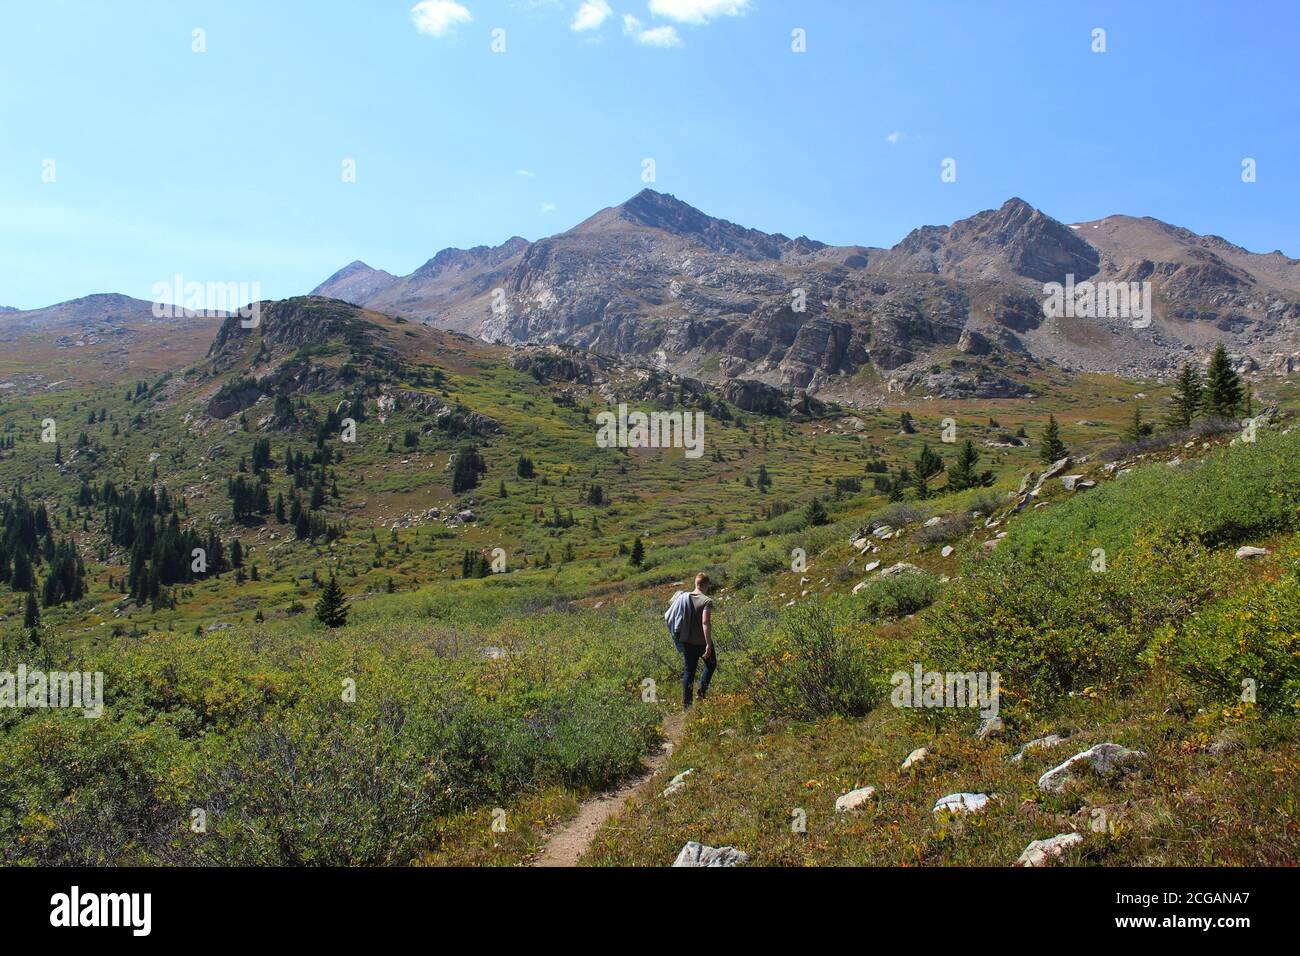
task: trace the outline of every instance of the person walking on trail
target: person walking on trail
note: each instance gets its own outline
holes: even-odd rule
[[[683,708],[688,711],[692,705],[694,682],[699,663],[703,662],[698,694],[702,701],[705,697],[713,675],[718,667],[711,626],[711,614],[712,600],[708,595],[711,587],[708,575],[702,572],[695,577],[695,589],[688,594],[690,605],[690,624],[682,638],[676,641],[677,647],[683,658]]]

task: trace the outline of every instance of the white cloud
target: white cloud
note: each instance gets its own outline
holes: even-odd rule
[[[570,28],[575,31],[584,31],[598,29],[613,12],[606,0],[584,0],[577,12]]]
[[[641,21],[631,14],[625,14],[623,20],[623,32],[640,44],[667,48],[681,46],[683,42],[673,26],[662,26],[649,29],[645,29]]]
[[[683,23],[694,25],[702,25],[721,16],[742,16],[748,12],[750,0],[649,0],[650,13]]]
[[[539,212],[543,214],[549,213],[553,211],[557,208],[556,204],[547,202],[544,202],[540,205]]]
[[[885,140],[891,145],[897,145],[906,135],[901,131],[894,131],[886,135]]]
[[[472,21],[472,16],[468,9],[453,0],[422,0],[409,10],[411,18],[418,31],[434,37],[441,37],[453,32],[457,25]]]
[[[534,178],[536,174],[529,170],[521,168],[521,169],[516,170],[516,175],[520,177],[529,178]]]

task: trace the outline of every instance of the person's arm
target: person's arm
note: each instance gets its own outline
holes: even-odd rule
[[[706,647],[704,656],[712,659],[714,651],[711,632],[711,604],[705,606],[702,612],[701,621]]]

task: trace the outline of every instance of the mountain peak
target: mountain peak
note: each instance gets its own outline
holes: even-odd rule
[[[706,228],[709,223],[716,221],[699,210],[669,194],[646,188],[616,208],[620,218],[648,226],[682,234],[696,233]]]

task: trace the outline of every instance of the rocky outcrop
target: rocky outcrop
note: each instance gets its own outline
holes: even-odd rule
[[[1107,741],[1073,756],[1061,764],[1049,770],[1040,777],[1037,784],[1039,789],[1049,792],[1056,792],[1063,789],[1076,772],[1086,767],[1099,776],[1105,776],[1126,770],[1146,757],[1145,752],[1132,750]]]
[[[749,855],[731,846],[717,848],[690,841],[681,850],[672,865],[674,867],[727,867],[741,865],[749,861]]]
[[[317,291],[508,344],[570,344],[608,355],[643,357],[679,373],[707,366],[717,379],[745,379],[832,395],[888,386],[855,374],[868,365],[947,398],[1017,397],[1026,394],[1017,377],[1000,368],[933,370],[954,351],[972,361],[1010,357],[1050,361],[1071,369],[1166,375],[1218,338],[1261,368],[1285,367],[1296,351],[1291,330],[1300,319],[1300,263],[1277,254],[1261,255],[1152,220],[1119,217],[1068,226],[1017,198],[946,226],[921,226],[889,250],[839,246],[755,230],[707,214],[672,196],[646,189],[622,204],[602,210],[566,232],[530,243],[516,237],[497,247],[443,250],[409,276],[394,278],[358,262],[346,266]],[[1044,284],[1067,283],[1150,283],[1152,322],[1134,326],[1128,315],[1048,316]]]

